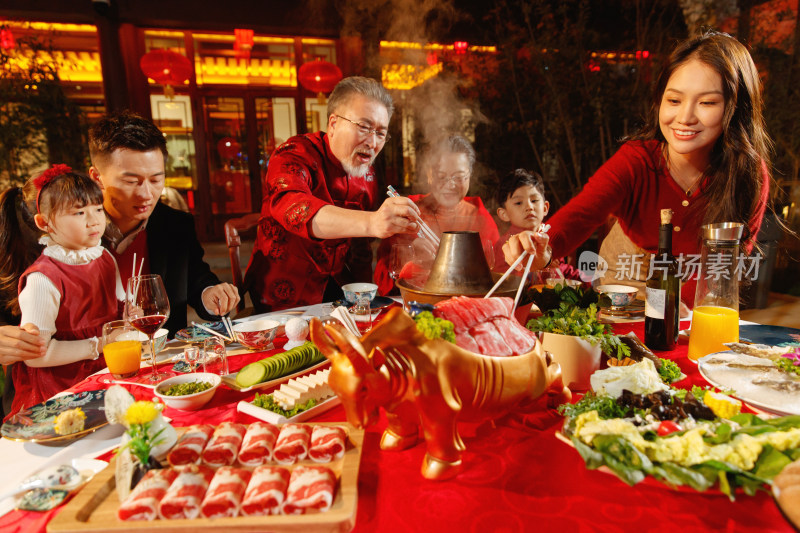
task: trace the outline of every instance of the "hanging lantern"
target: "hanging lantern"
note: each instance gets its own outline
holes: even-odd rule
[[[16,45],[15,39],[13,34],[9,28],[3,27],[0,31],[0,48],[6,51],[13,49]]]
[[[298,81],[307,90],[318,93],[318,99],[322,102],[326,101],[324,93],[330,93],[342,78],[342,72],[336,65],[318,58],[317,60],[305,63],[298,69]]]
[[[247,58],[251,57],[249,56],[254,44],[254,31],[247,29],[234,29],[235,36],[234,49],[237,56]]]
[[[158,83],[165,86],[164,93],[170,99],[174,98],[174,91],[173,86],[182,84],[192,76],[192,68],[189,59],[183,55],[172,51],[159,49],[150,51],[141,58],[140,63],[140,67],[144,74]]]

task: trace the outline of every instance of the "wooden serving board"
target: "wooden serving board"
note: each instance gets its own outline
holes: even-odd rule
[[[338,425],[346,427],[349,436],[344,457],[327,464],[337,475],[336,493],[332,506],[328,511],[302,515],[284,515],[209,519],[201,517],[195,519],[140,521],[120,521],[116,514],[120,504],[115,485],[115,459],[102,471],[95,476],[48,524],[47,531],[52,533],[117,532],[139,533],[143,529],[160,532],[184,532],[215,529],[242,532],[301,532],[305,533],[338,532],[348,532],[354,527],[356,518],[358,473],[364,436],[364,431],[345,424],[322,423],[317,425]],[[321,464],[304,461],[297,464]]]

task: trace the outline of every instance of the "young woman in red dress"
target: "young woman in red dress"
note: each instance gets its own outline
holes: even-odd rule
[[[728,221],[744,223],[743,249],[752,251],[768,202],[771,143],[764,126],[762,90],[757,69],[746,47],[727,34],[711,31],[680,43],[670,56],[656,85],[648,122],[640,132],[622,146],[589,180],[581,192],[550,218],[549,239],[524,232],[512,237],[505,245],[506,259],[512,262],[524,249],[535,250],[539,257],[534,265],[545,264],[553,253],[557,257],[569,254],[611,215],[618,221],[605,241],[599,254],[611,265],[623,250],[629,255],[631,250],[652,253],[657,251],[660,209],[673,209],[673,254],[685,256],[699,254],[701,245],[700,229],[703,224]],[[682,301],[691,307],[694,299],[694,281],[682,287]]]

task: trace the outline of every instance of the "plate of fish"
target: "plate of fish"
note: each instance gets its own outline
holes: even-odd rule
[[[791,354],[791,348],[756,344],[729,343],[731,350],[707,355],[698,361],[699,372],[708,382],[719,389],[732,391],[733,395],[756,408],[776,415],[800,415],[800,375],[784,370],[776,362],[785,355]]]

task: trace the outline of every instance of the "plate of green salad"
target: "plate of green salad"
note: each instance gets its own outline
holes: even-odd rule
[[[566,419],[559,438],[574,447],[589,468],[608,471],[630,486],[646,481],[681,490],[722,493],[733,499],[738,494],[752,495],[759,490],[766,490],[774,477],[788,464],[800,458],[800,416],[794,415],[766,419],[753,414],[740,412],[741,402],[723,393],[695,386],[690,390],[674,388],[658,380],[651,362],[644,361],[635,365],[599,370],[592,375],[592,389],[575,403],[562,405],[559,409]]]

